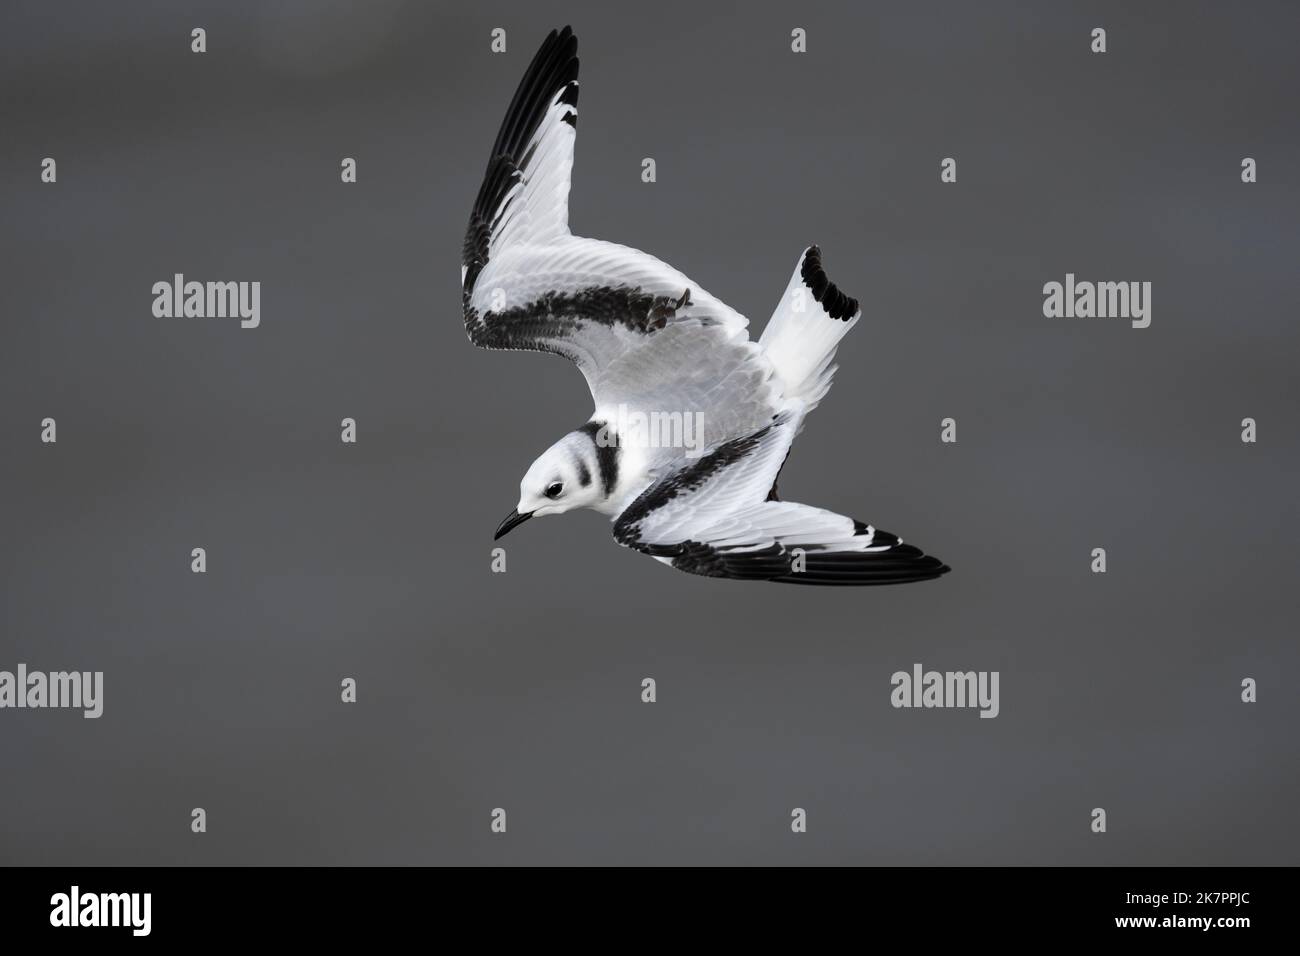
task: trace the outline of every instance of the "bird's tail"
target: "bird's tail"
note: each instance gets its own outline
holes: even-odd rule
[[[835,370],[832,363],[839,341],[859,319],[861,314],[857,300],[846,295],[828,278],[822,267],[820,249],[814,244],[802,254],[786,290],[759,341],[781,380],[785,397],[803,399],[809,411],[821,400],[829,389]]]

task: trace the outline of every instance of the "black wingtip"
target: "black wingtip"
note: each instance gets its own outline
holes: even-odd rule
[[[814,243],[805,252],[801,268],[801,277],[806,287],[811,290],[816,301],[820,303],[832,319],[847,320],[859,313],[859,301],[843,293],[828,277],[822,265],[820,248]]]
[[[514,93],[490,153],[483,180],[472,211],[462,249],[462,264],[465,268],[463,296],[467,299],[487,261],[495,216],[505,198],[518,180],[531,155],[526,149],[556,98],[574,109],[561,119],[575,128],[579,62],[577,56],[577,40],[570,26],[560,30],[552,29],[532,58]]]
[[[817,554],[808,552],[804,571],[787,573],[769,579],[775,582],[819,586],[852,586],[893,585],[923,582],[936,579],[948,573],[952,569],[939,560],[907,546],[902,546],[908,553],[888,552],[864,555],[845,552]]]

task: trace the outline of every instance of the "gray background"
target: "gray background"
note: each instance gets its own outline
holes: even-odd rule
[[[0,711],[0,861],[45,864],[466,863],[1282,864],[1300,859],[1296,609],[1296,227],[1300,206],[1294,4],[564,4],[5,4],[0,30],[4,300],[1,668],[104,670],[106,713]],[[616,545],[594,512],[532,522],[508,538],[509,573],[489,573],[491,535],[534,456],[591,412],[582,377],[558,358],[472,349],[460,323],[458,250],[488,149],[515,84],[546,30],[568,21],[579,33],[583,91],[571,221],[577,231],[658,253],[763,326],[804,243],[820,242],[831,277],[862,300],[867,317],[843,343],[837,384],[798,442],[781,482],[784,495],[847,512],[911,539],[955,568],[941,581],[890,589],[832,590],[717,582],[673,572]],[[889,675],[918,661],[931,668],[1001,671],[1001,715],[891,709]],[[150,285],[179,271],[199,280],[261,280],[263,325],[249,332],[230,319],[154,319]],[[1043,318],[1041,286],[1065,276],[1153,282],[1153,324]],[[339,183],[340,157],[359,159],[359,184]],[[1108,28],[1110,53],[1089,53],[1089,29]],[[1089,574],[1089,551],[1108,548],[1110,573]],[[191,27],[208,29],[209,53],[189,53]],[[938,182],[942,157],[958,158],[958,184]],[[1243,416],[1259,420],[1259,444],[1238,441]],[[1238,701],[1243,676],[1259,680],[1259,704]],[[358,419],[359,444],[339,443],[342,417]],[[358,678],[359,703],[339,703],[342,677]],[[39,443],[42,417],[58,419],[58,445]],[[809,53],[789,52],[791,27],[808,29]],[[58,159],[59,183],[38,182],[43,156]],[[958,444],[939,443],[942,417],[958,419]],[[509,810],[508,835],[488,832],[495,806]],[[657,678],[659,703],[640,703],[641,677]],[[809,810],[809,833],[789,832],[793,806]],[[1245,155],[1259,160],[1259,184],[1238,180]],[[1109,810],[1109,833],[1089,833],[1094,806]],[[494,26],[508,29],[508,54],[488,52]],[[208,574],[189,572],[194,546],[208,549]],[[194,806],[208,810],[208,834],[189,832]],[[658,160],[658,183],[639,182],[644,156]]]

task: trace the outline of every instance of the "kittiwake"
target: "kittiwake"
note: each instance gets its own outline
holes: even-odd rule
[[[596,408],[590,420],[555,443],[526,470],[517,506],[496,529],[496,539],[530,518],[588,507],[611,517],[615,540],[683,571],[706,576],[823,585],[882,585],[933,579],[950,570],[943,562],[875,526],[827,510],[779,499],[776,480],[806,416],[827,394],[836,366],[832,364],[838,342],[861,318],[860,304],[827,278],[818,246],[806,247],[760,340],[750,341],[746,319],[685,275],[646,253],[605,241],[574,236],[568,228],[568,199],[576,136],[579,61],[576,38],[569,27],[550,33],[526,70],[495,140],[465,236],[462,260],[463,309],[467,334],[476,347],[551,352],[573,360],[587,381]],[[674,441],[655,433],[654,423],[671,423]]]

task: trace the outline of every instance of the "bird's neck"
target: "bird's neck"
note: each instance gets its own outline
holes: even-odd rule
[[[600,513],[615,516],[649,484],[647,456],[644,449],[620,442],[615,423],[598,416],[579,429],[590,441],[594,478],[600,485],[603,494],[589,507]]]

